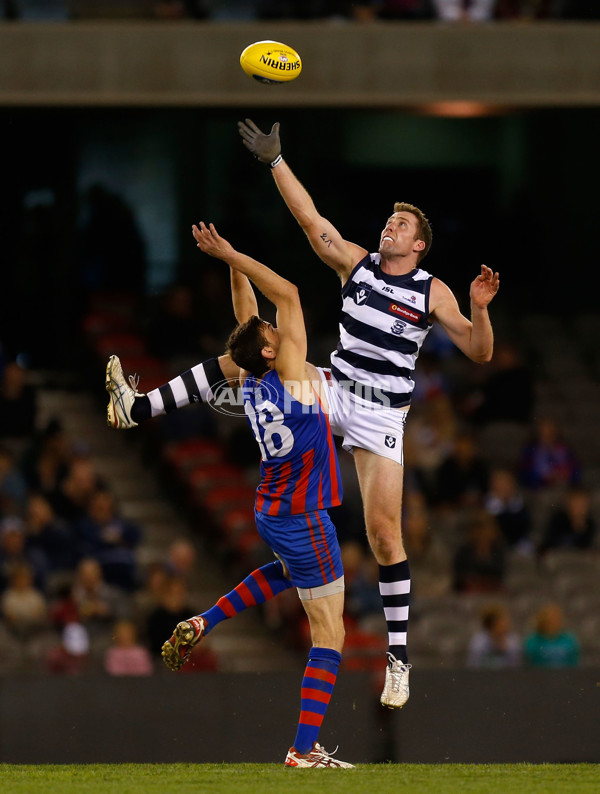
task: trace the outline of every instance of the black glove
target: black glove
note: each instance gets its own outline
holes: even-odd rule
[[[246,118],[245,122],[238,122],[238,129],[243,141],[244,146],[262,163],[272,165],[281,156],[281,146],[279,136],[279,121],[272,126],[271,132],[267,135],[260,130],[252,120]]]

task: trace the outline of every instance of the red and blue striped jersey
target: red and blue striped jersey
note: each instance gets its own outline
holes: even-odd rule
[[[261,451],[261,480],[256,497],[256,511],[273,516],[294,515],[340,505],[342,497],[342,486],[336,450],[328,418],[317,398],[313,405],[305,405],[296,400],[284,387],[277,372],[272,370],[259,380],[250,375],[243,385],[244,409]]]

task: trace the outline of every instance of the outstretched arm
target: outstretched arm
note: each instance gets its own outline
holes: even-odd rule
[[[304,373],[307,345],[305,325],[297,287],[264,265],[250,257],[235,250],[230,243],[221,237],[212,223],[207,226],[202,221],[198,226],[193,225],[193,234],[199,248],[209,254],[228,263],[232,269],[251,280],[255,285],[277,308],[277,323],[280,336],[280,346],[278,354],[278,372],[282,366],[289,373],[289,377],[298,377]]]
[[[345,240],[331,222],[319,214],[310,195],[294,174],[284,159],[272,171],[272,175],[279,191],[291,212],[305,233],[313,249],[324,262],[337,272],[344,283],[356,265],[367,253],[366,249]]]
[[[431,290],[432,315],[439,322],[455,345],[469,358],[478,363],[488,362],[492,359],[494,338],[488,311],[488,306],[499,288],[499,274],[494,272],[488,267],[482,264],[481,273],[473,281],[470,288],[471,316],[470,321],[460,312],[457,301],[448,287],[438,279],[433,280]]]
[[[286,204],[307,236],[311,245],[319,257],[340,275],[344,283],[354,267],[367,252],[364,248],[344,240],[333,224],[319,214],[311,197],[281,156],[281,147],[279,139],[279,123],[274,124],[269,135],[264,134],[249,118],[244,122],[238,122],[238,128],[244,144],[260,162],[270,165],[276,185]]]

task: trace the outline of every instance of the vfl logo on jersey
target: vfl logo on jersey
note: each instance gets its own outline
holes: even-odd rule
[[[354,300],[357,305],[361,305],[366,302],[372,290],[371,286],[361,283],[357,287],[354,293]]]
[[[396,319],[392,325],[390,330],[393,334],[398,335],[402,335],[403,332],[407,325],[408,324],[398,319]]]
[[[385,446],[391,449],[395,448],[396,444],[396,437],[390,435],[386,435],[385,438]]]

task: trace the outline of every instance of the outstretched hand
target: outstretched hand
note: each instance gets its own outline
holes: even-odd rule
[[[482,264],[481,269],[481,274],[477,276],[471,284],[470,293],[470,297],[473,303],[480,308],[486,308],[499,289],[499,276],[498,272],[494,272],[488,267]]]
[[[219,236],[214,224],[210,223],[207,227],[203,221],[200,221],[198,226],[193,225],[192,230],[198,247],[204,252],[214,257],[227,261],[231,256],[235,254],[235,250],[228,241]]]
[[[255,123],[251,119],[246,119],[245,122],[238,122],[238,129],[243,141],[244,146],[253,154],[256,159],[265,164],[271,164],[281,153],[281,147],[279,135],[279,122],[274,123],[269,134],[263,133]]]

